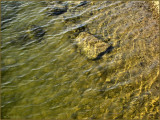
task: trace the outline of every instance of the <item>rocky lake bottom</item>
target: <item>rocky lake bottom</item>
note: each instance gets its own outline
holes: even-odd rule
[[[131,1],[129,2],[115,1],[42,1],[38,2],[34,1],[1,1],[1,112],[1,118],[4,119],[149,119],[158,119],[160,115],[159,108],[159,95],[160,91],[159,70],[159,18],[154,9],[151,3],[143,1]]]

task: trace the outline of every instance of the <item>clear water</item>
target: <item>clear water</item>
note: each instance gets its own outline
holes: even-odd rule
[[[89,2],[84,5],[76,7],[80,2],[73,2],[68,1],[59,3],[55,2],[10,2],[2,1],[1,4],[1,88],[1,107],[3,119],[23,119],[27,118],[34,119],[106,119],[156,119],[160,116],[159,109],[159,92],[160,82],[158,78],[159,74],[159,25],[158,20],[153,14],[147,2],[134,1],[130,2],[119,2],[121,1],[111,2],[104,1],[96,2]],[[114,49],[109,53],[105,54],[100,60],[88,60],[86,56],[78,52],[75,43],[76,36],[83,30],[106,42],[113,45]],[[31,25],[41,26],[46,33],[39,42],[31,30]],[[68,10],[62,14],[53,16],[48,13],[53,7],[68,5]],[[26,40],[24,37],[26,34],[30,36]]]

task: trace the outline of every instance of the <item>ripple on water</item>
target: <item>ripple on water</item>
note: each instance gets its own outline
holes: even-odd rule
[[[33,119],[54,119],[52,118],[61,119],[126,119],[158,119],[159,113],[158,109],[159,103],[159,89],[159,83],[158,79],[159,73],[159,47],[158,43],[159,39],[159,35],[158,20],[153,16],[153,12],[149,10],[150,6],[147,2],[139,1],[133,1],[127,2],[117,1],[113,2],[105,1],[76,2],[72,1],[50,2],[1,2],[2,12],[2,62],[1,60],[2,67],[1,71],[2,75],[2,105],[2,119],[16,118],[22,119],[26,118]],[[102,58],[94,61],[88,59],[82,54],[78,52],[75,40],[79,33],[84,31],[105,42],[113,46],[113,50],[102,56]],[[55,6],[62,7],[68,5],[67,11],[62,14],[50,16],[46,13],[52,12]],[[44,37],[38,42],[36,42],[40,36]],[[32,28],[34,24],[36,27]]]

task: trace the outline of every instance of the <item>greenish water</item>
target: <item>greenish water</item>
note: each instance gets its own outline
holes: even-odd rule
[[[159,95],[160,91],[159,71],[159,26],[158,19],[154,17],[152,11],[150,11],[148,3],[139,1],[125,2],[115,1],[117,2],[89,2],[83,5],[79,2],[36,2],[8,2],[2,1],[1,4],[1,88],[1,114],[3,119],[23,119],[27,118],[34,119],[118,119],[156,119],[160,116],[159,109]],[[112,51],[103,55],[101,59],[97,60],[90,60],[84,55],[78,52],[75,42],[76,36],[83,31],[87,32],[98,38],[114,47]],[[56,15],[51,15],[53,8],[57,7],[68,6],[68,10],[62,14]],[[37,34],[34,30],[36,25],[40,30],[41,34]]]

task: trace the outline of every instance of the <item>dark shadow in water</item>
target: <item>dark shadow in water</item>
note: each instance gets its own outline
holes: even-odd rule
[[[104,54],[109,53],[113,50],[114,47],[112,45],[106,49],[106,51],[99,53],[97,57],[94,59],[93,60],[93,61],[101,59]]]

